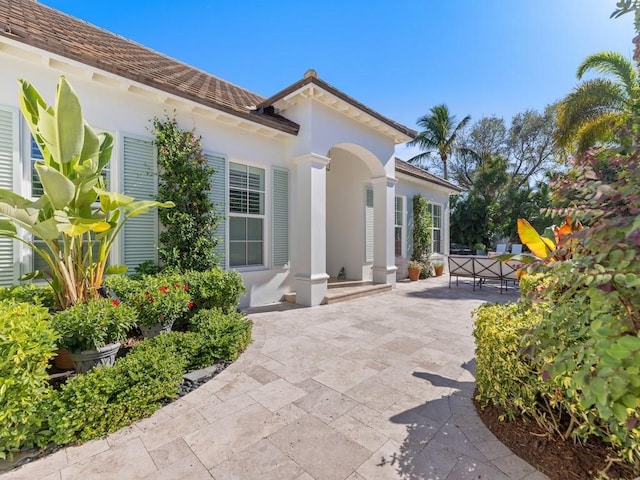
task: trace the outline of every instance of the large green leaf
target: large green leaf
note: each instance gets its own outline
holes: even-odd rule
[[[122,194],[105,190],[99,188],[95,188],[96,192],[99,196],[102,209],[104,212],[111,211],[115,210],[120,207],[124,207],[131,204],[135,200],[134,197],[129,196]]]
[[[0,219],[0,235],[4,236],[8,236],[8,235],[12,236],[16,234],[17,230],[15,226],[11,221],[3,219]]]
[[[110,161],[113,147],[113,137],[110,133],[106,132],[99,135],[103,138],[100,143],[100,147],[99,160],[98,165],[99,171],[102,171]]]
[[[39,115],[39,106],[46,110],[47,106],[44,100],[39,93],[31,83],[20,78],[18,81],[20,93],[19,98],[22,112],[33,136],[37,140],[39,136],[37,127]],[[39,143],[42,148],[42,144],[39,141]]]
[[[75,93],[63,75],[58,82],[55,108],[56,114],[56,121],[60,158],[59,156],[58,161],[64,164],[70,162],[79,156],[83,150],[85,128],[80,103]]]
[[[74,183],[54,168],[45,165],[38,162],[35,166],[39,176],[44,192],[47,196],[55,209],[62,209],[68,206],[73,201],[75,189]]]
[[[50,240],[54,240],[60,237],[60,232],[58,226],[58,222],[55,218],[51,218],[38,223],[33,226],[33,233],[42,239],[46,241]]]
[[[86,123],[84,123],[84,140],[80,157],[80,161],[83,163],[89,160],[97,167],[99,158],[100,148],[100,141],[98,136],[90,126]],[[96,173],[94,169],[94,173]]]
[[[161,202],[146,200],[141,201],[137,201],[130,204],[125,207],[125,216],[128,218],[134,217],[148,212],[154,208],[172,208],[176,205],[170,201],[165,202]]]

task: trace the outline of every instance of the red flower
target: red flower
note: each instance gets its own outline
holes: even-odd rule
[[[183,290],[188,291],[189,288],[188,285],[184,284],[186,285],[183,285]]]
[[[192,301],[191,300],[188,304],[188,309],[191,310],[195,305],[196,304]]]
[[[169,287],[167,286],[162,286],[158,287],[158,289],[159,291],[165,294],[168,294]]]
[[[175,288],[178,288],[179,286],[179,282],[175,282],[174,285]]]
[[[118,306],[120,303],[121,302],[117,299],[114,299],[112,302],[112,303],[114,306]]]

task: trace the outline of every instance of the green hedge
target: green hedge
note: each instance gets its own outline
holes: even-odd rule
[[[252,321],[243,314],[236,312],[226,314],[215,308],[210,310],[201,310],[192,317],[191,329],[201,337],[202,344],[199,354],[205,363],[210,364],[218,360],[231,361],[236,360],[240,353],[244,351],[251,341]]]
[[[115,431],[139,419],[150,415],[160,407],[163,401],[174,398],[178,391],[186,361],[174,351],[165,351],[159,344],[153,348],[135,349],[127,356],[116,361],[113,367],[96,367],[86,374],[76,376],[63,385],[59,392],[55,392],[49,419],[49,425],[53,435],[53,441],[60,445],[93,439]]]
[[[509,304],[486,304],[474,311],[475,319],[474,335],[476,342],[476,383],[479,403],[484,407],[490,403],[503,408],[510,420],[523,413],[533,414],[536,408],[538,394],[541,387],[541,380],[523,345],[523,337],[541,321],[540,314],[533,309],[521,303]]]
[[[44,306],[50,311],[54,310],[56,306],[56,299],[53,289],[48,285],[41,286],[33,284],[28,284],[24,285],[17,285],[10,287],[0,287],[0,301],[5,300],[11,300],[15,303],[26,303]]]
[[[48,395],[50,391],[47,372],[48,359],[53,356],[57,337],[50,325],[47,308],[24,303],[16,303],[9,300],[0,301],[0,458],[5,458],[22,447],[41,446],[46,442],[47,438],[45,430],[46,412],[43,407],[48,403]]]

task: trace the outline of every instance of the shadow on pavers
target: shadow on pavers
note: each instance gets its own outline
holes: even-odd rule
[[[475,381],[459,381],[433,373],[415,371],[412,376],[429,382],[432,386],[447,389],[445,394],[440,398],[429,401],[391,417],[393,423],[407,425],[407,436],[397,452],[390,458],[381,458],[378,467],[391,463],[399,477],[406,480],[424,480],[436,478],[444,479],[449,477],[461,458],[465,456],[479,464],[484,464],[484,472],[478,471],[473,478],[491,478],[491,469],[502,478],[504,474],[498,471],[476,448],[465,433],[465,427],[474,429],[476,437],[478,425],[485,426],[476,413],[472,400],[475,388]],[[475,370],[475,358],[460,366],[474,375]]]

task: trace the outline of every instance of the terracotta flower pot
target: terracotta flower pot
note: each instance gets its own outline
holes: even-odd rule
[[[440,276],[442,275],[444,270],[444,266],[437,266],[433,268],[435,269],[434,270],[435,276]]]
[[[416,268],[408,268],[408,273],[410,281],[416,281],[419,279],[420,273],[420,269]]]
[[[69,370],[74,369],[74,364],[72,359],[68,350],[64,348],[60,348],[57,350],[57,354],[54,359],[54,363],[55,367],[61,370]]]

